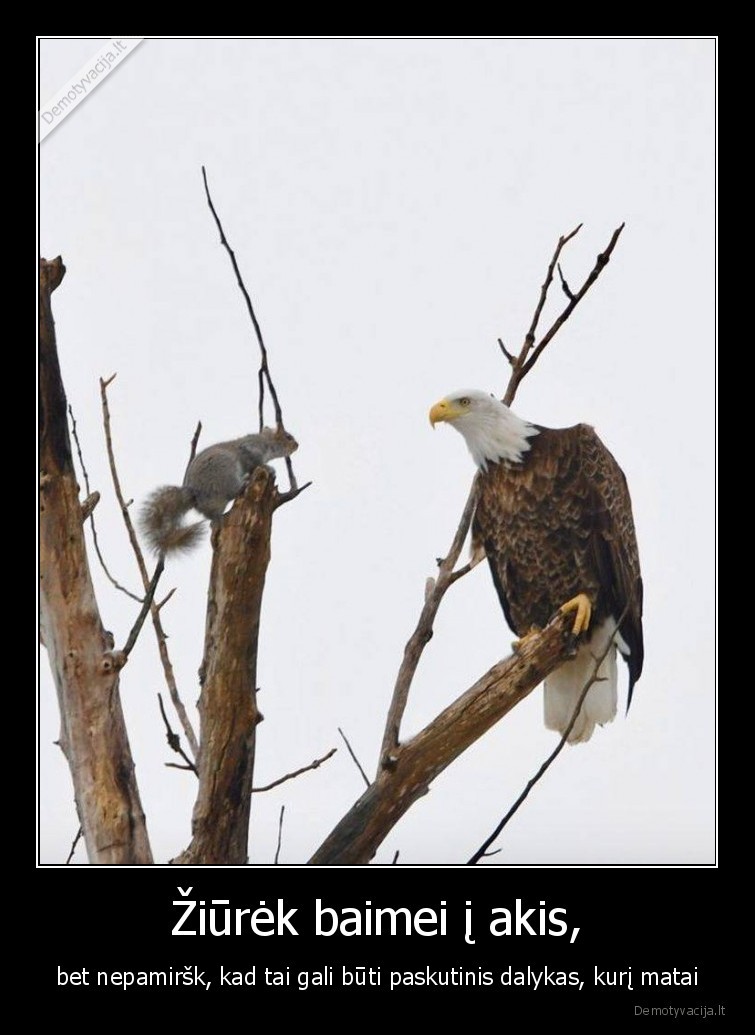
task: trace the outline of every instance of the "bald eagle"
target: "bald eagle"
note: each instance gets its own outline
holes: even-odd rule
[[[572,744],[589,740],[596,726],[612,721],[617,711],[617,646],[629,669],[627,710],[643,666],[642,584],[630,497],[622,469],[591,427],[585,424],[559,429],[541,427],[521,419],[495,397],[475,389],[454,392],[430,408],[430,423],[447,422],[462,434],[478,468],[478,494],[472,526],[473,553],[479,556],[483,550],[508,624],[519,638],[545,626],[559,609],[575,613],[573,632],[580,640],[576,655],[545,679],[544,704],[545,726],[564,734],[597,659],[606,650],[620,620],[619,628],[568,738]]]

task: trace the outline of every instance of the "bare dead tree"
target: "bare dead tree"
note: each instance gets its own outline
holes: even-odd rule
[[[387,716],[376,777],[366,791],[332,831],[310,860],[314,864],[369,863],[379,844],[416,799],[427,792],[433,779],[570,655],[574,646],[565,623],[557,616],[546,629],[523,645],[518,655],[494,667],[412,739],[400,744],[400,727],[412,682],[425,647],[432,636],[435,617],[447,590],[474,567],[476,559],[456,570],[456,565],[471,524],[475,506],[476,478],[469,492],[448,555],[439,560],[438,573],[426,583],[424,604],[418,621],[404,651]],[[512,403],[519,385],[607,265],[625,224],[618,227],[576,294],[570,290],[561,273],[561,285],[568,302],[538,342],[537,332],[555,270],[564,247],[579,232],[581,225],[559,239],[548,267],[528,331],[518,354],[511,354],[500,338],[499,343],[512,368],[503,400]],[[526,658],[528,663],[525,673],[516,662]]]
[[[59,696],[62,721],[61,743],[74,777],[75,796],[90,862],[152,862],[118,695],[118,671],[125,665],[147,614],[151,613],[169,692],[195,762],[186,755],[168,724],[168,741],[198,775],[198,794],[193,813],[191,842],[176,862],[236,864],[246,862],[256,727],[262,718],[256,704],[256,667],[261,604],[269,558],[273,512],[283,503],[296,497],[307,485],[298,487],[290,465],[290,489],[279,494],[271,470],[258,467],[229,513],[215,523],[199,705],[200,737],[195,735],[175,683],[159,612],[169,597],[158,604],[153,599],[163,567],[162,558],[150,575],[130,515],[131,502],[122,491],[113,448],[108,390],[113,378],[100,380],[105,437],[114,490],[146,593],[126,644],[116,652],[99,619],[86,560],[82,521],[97,500],[83,508],[79,501],[65,416],[66,404],[59,368],[50,300],[64,273],[62,261],[42,262],[40,274],[40,427],[42,446],[42,635],[49,652]],[[211,200],[205,178],[208,200],[252,317],[263,358],[262,378],[275,403],[277,425],[283,427],[282,410],[270,373],[268,357],[246,287]],[[321,759],[301,771],[319,767]],[[191,446],[196,449],[200,425]]]
[[[290,489],[280,494],[269,469],[258,468],[228,514],[213,524],[213,546],[203,658],[200,670],[200,737],[195,736],[175,687],[159,612],[171,594],[158,604],[154,599],[162,565],[150,576],[130,519],[130,502],[122,493],[113,451],[107,390],[110,381],[101,380],[103,416],[113,483],[144,586],[142,606],[124,647],[116,651],[99,618],[87,566],[81,521],[95,504],[80,505],[65,417],[66,405],[57,357],[50,296],[65,272],[60,259],[40,265],[40,427],[42,447],[42,631],[56,679],[62,720],[61,744],[71,767],[78,810],[90,860],[102,862],[151,862],[149,846],[118,698],[118,678],[147,614],[151,613],[168,685],[194,760],[184,753],[161,705],[170,745],[199,779],[190,843],[174,862],[238,864],[247,860],[251,794],[268,788],[253,788],[256,730],[262,718],[257,706],[256,670],[261,603],[270,553],[274,510],[302,492],[289,464]],[[387,834],[438,775],[574,651],[570,618],[559,613],[539,635],[529,638],[515,655],[498,663],[413,738],[401,743],[400,728],[411,686],[445,592],[472,569],[477,558],[457,568],[474,510],[474,482],[448,553],[426,585],[424,604],[416,627],[405,648],[385,726],[377,774],[369,786],[311,858],[313,864],[368,863]],[[515,356],[499,341],[512,369],[504,401],[511,402],[519,384],[607,264],[623,227],[619,227],[578,291],[570,290],[559,263],[563,248],[580,227],[558,240],[523,346]],[[283,418],[257,316],[214,205],[203,169],[206,198],[246,303],[261,354],[259,416],[262,421],[265,390],[272,398],[277,424],[283,428]],[[556,268],[568,303],[538,341],[538,326]],[[333,751],[270,785],[275,786],[322,764]],[[98,730],[85,743],[83,728]],[[195,452],[199,426],[191,447]]]
[[[127,658],[116,649],[100,618],[91,578],[83,532],[82,513],[66,417],[66,400],[59,363],[50,296],[62,281],[66,270],[60,257],[40,262],[39,333],[40,524],[40,595],[42,640],[47,649],[58,696],[61,720],[60,744],[72,774],[77,811],[91,863],[149,864],[153,862],[120,700],[119,673]]]
[[[173,862],[238,864],[246,862],[257,727],[262,718],[257,705],[256,669],[262,596],[270,557],[273,513],[283,503],[295,498],[307,485],[298,487],[291,462],[287,457],[290,488],[284,495],[278,492],[270,469],[258,467],[230,512],[214,524],[212,538],[213,558],[208,597],[204,652],[200,673],[200,749],[198,759],[199,790],[193,812],[191,844]],[[268,353],[250,295],[212,199],[204,166],[202,172],[207,201],[245,302],[261,355],[259,413],[262,427],[265,385],[273,399],[277,427],[284,429],[282,409],[269,368]]]

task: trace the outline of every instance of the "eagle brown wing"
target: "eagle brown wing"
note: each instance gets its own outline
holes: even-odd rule
[[[644,647],[642,623],[643,589],[630,494],[624,473],[615,459],[591,427],[580,424],[582,462],[585,478],[593,486],[595,509],[594,531],[591,537],[592,562],[599,575],[604,610],[616,619],[624,615],[619,627],[619,632],[629,652],[625,657],[629,671],[628,708],[631,701],[633,687],[643,671]]]
[[[623,615],[619,632],[628,651],[629,697],[643,667],[642,586],[631,502],[625,478],[617,462],[588,424],[562,429],[540,428],[521,464],[495,463],[479,474],[477,504],[473,524],[473,543],[484,546],[493,580],[509,626],[521,637],[533,626],[543,627],[563,603],[580,593],[587,593],[593,605],[592,624]]]

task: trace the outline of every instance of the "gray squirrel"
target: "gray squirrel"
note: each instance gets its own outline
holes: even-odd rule
[[[150,547],[155,553],[163,555],[193,549],[200,539],[204,528],[204,521],[188,525],[183,523],[184,515],[193,508],[211,520],[221,517],[229,503],[239,496],[247,483],[248,477],[255,468],[273,459],[290,456],[298,447],[296,439],[285,430],[265,427],[261,432],[210,446],[199,452],[189,463],[182,486],[162,486],[153,491],[143,506],[140,515],[140,527]]]

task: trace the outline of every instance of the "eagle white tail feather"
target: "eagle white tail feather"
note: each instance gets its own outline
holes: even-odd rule
[[[576,656],[549,675],[544,683],[544,710],[545,726],[562,734],[567,728],[586,683],[593,675],[596,659],[603,654],[616,628],[616,621],[612,618],[608,618],[594,630],[590,640],[580,646]],[[610,722],[615,718],[617,710],[617,677],[616,646],[612,645],[602,662],[597,674],[596,682],[590,687],[579,714],[568,738],[569,743],[579,743],[589,740],[596,726]]]

